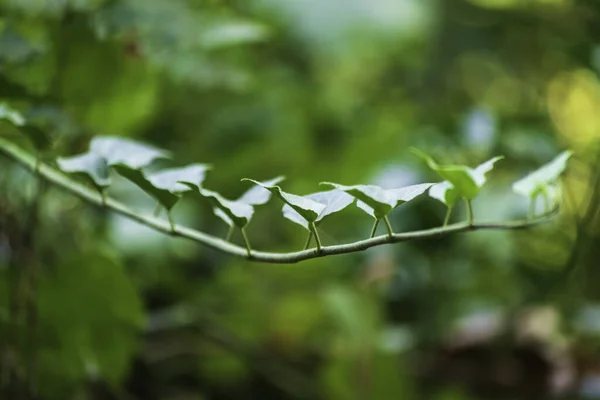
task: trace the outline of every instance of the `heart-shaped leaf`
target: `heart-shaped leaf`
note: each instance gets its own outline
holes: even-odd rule
[[[164,151],[148,145],[127,139],[116,137],[104,136],[106,137],[96,137],[91,141],[90,148],[90,152],[97,154],[105,158],[109,166],[118,165],[124,166],[133,169],[140,169],[147,166],[157,159],[165,158],[169,157],[168,153]]]
[[[129,180],[155,199],[169,212],[181,197],[167,189],[155,186],[144,173],[142,170],[136,168],[132,168],[127,165],[121,164],[116,164],[111,166],[118,174]]]
[[[449,181],[444,181],[432,186],[429,191],[429,195],[433,198],[438,200],[444,204],[449,207],[454,207],[459,201],[461,196],[459,191],[455,189]]]
[[[13,109],[4,103],[0,103],[0,120],[5,120],[12,124],[32,142],[36,149],[40,150],[47,149],[51,143],[47,134],[39,127],[27,121],[21,113]]]
[[[88,179],[98,188],[102,189],[108,187],[111,183],[108,166],[104,158],[94,153],[87,153],[66,158],[57,158],[57,164],[61,170],[67,173],[73,173],[85,176]]]
[[[263,187],[268,190],[279,198],[285,203],[287,204],[299,214],[307,221],[311,223],[315,222],[321,213],[326,207],[326,205],[315,201],[308,198],[284,192],[278,185],[267,185],[252,179],[245,178],[241,181],[249,181],[255,184]]]
[[[366,212],[374,218],[378,220],[384,217],[395,208],[402,204],[411,200],[422,194],[434,184],[430,183],[419,184],[397,189],[391,189],[387,190],[375,185],[364,185],[346,186],[328,182],[324,182],[323,184],[332,186],[338,189],[346,192],[354,197],[358,200],[357,206]]]
[[[572,155],[572,151],[564,151],[551,161],[522,179],[513,184],[513,190],[517,193],[533,198],[547,190],[548,186],[554,184],[567,167],[568,161]]]
[[[260,185],[254,185],[238,198],[238,201],[251,205],[261,205],[266,204],[270,200],[271,196],[271,192]],[[279,183],[285,179],[282,175],[278,177],[265,181],[261,181],[261,184],[265,186],[271,186],[275,185]]]
[[[180,194],[192,190],[191,186],[181,183],[186,182],[197,188],[201,187],[206,175],[206,173],[211,167],[205,164],[193,164],[184,167],[178,168],[167,169],[148,175],[147,179],[151,184],[157,188],[164,189],[176,194]]]
[[[462,197],[471,200],[476,197],[482,187],[486,182],[486,174],[493,169],[494,164],[503,158],[503,156],[497,156],[485,162],[474,169],[463,165],[440,165],[430,156],[417,149],[414,148],[410,150],[425,161],[430,168],[447,181],[459,192]]]
[[[215,215],[222,219],[224,221],[230,226],[234,225],[240,228],[245,227],[251,220],[255,209],[251,205],[238,201],[234,201],[226,199],[216,192],[202,188],[198,188],[198,191],[201,196],[209,200],[214,207]]]
[[[354,201],[353,197],[343,191],[337,190],[319,192],[304,196],[302,196],[311,200],[325,205],[325,207],[314,222],[317,223],[323,220],[327,216],[343,210]],[[289,205],[285,204],[282,210],[285,218],[304,227],[305,229],[310,230],[308,221],[304,218]]]

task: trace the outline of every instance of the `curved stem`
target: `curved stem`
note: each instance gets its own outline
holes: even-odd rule
[[[246,234],[245,228],[241,227],[243,228],[240,228],[243,239],[247,253],[247,256],[250,258],[252,256],[252,252],[249,240]]]
[[[376,231],[378,226],[380,222],[380,219],[377,219],[374,224],[371,231],[370,238],[371,238],[375,237]]]
[[[318,253],[313,250],[285,253],[279,253],[256,251],[252,251],[251,261],[282,264],[287,263],[295,263],[314,258],[362,251],[372,247],[393,243],[432,238],[453,234],[478,230],[506,230],[527,229],[551,221],[560,209],[556,206],[551,212],[543,214],[534,219],[500,222],[472,224],[459,223],[448,226],[377,237],[346,244],[322,247]],[[125,205],[108,197],[104,206],[102,197],[98,191],[71,179],[61,172],[41,162],[39,166],[38,176],[52,184],[76,196],[90,204],[105,208],[157,231],[169,235],[184,238],[233,256],[248,258],[249,249],[234,245],[221,239],[196,230],[176,225],[172,226],[166,221],[139,213]],[[12,143],[0,137],[0,153],[18,163],[30,171],[35,173],[35,159]]]
[[[453,207],[449,206],[448,205],[444,221],[443,226],[447,226],[449,222],[453,209]]]
[[[387,215],[383,218],[386,225],[387,231],[388,229],[388,234],[390,237],[393,236],[394,233],[389,220],[387,216]]]
[[[473,225],[474,219],[472,205],[472,203],[470,199],[465,198],[465,200],[467,208],[467,221],[468,225]]]
[[[230,242],[234,232],[235,227],[232,225],[231,225],[228,230],[225,240],[228,242]]]
[[[310,229],[312,233],[315,238],[317,250],[318,253],[320,253],[322,248],[322,244],[315,225],[312,221],[309,225]]]
[[[309,248],[313,235],[312,229],[311,231],[310,229],[309,234],[306,243],[304,247],[304,250],[307,250]]]
[[[99,189],[99,190],[102,201],[102,205],[105,206],[106,206],[107,198],[106,188],[103,188]]]

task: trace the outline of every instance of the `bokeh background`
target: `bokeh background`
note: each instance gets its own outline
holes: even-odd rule
[[[490,182],[474,203],[476,220],[504,220],[525,217],[529,203],[511,192],[510,184],[568,147],[576,153],[563,180],[564,202],[561,215],[552,223],[529,231],[479,232],[375,248],[364,252],[285,265],[253,264],[182,240],[172,239],[84,203],[69,194],[40,183],[20,166],[0,158],[0,374],[3,399],[169,399],[176,400],[241,399],[433,399],[438,400],[600,398],[600,186],[600,82],[600,2],[585,0],[0,0],[0,98],[45,124],[53,140],[52,150],[42,155],[51,164],[56,156],[84,152],[93,135],[120,135],[171,150],[179,163],[202,162],[214,165],[204,185],[233,199],[247,188],[240,178],[265,179],[285,174],[284,189],[299,195],[319,191],[319,181],[378,184],[390,188],[437,179],[407,149],[415,145],[443,161],[474,165],[500,153],[506,157],[490,175]],[[281,217],[281,203],[275,200],[259,209],[247,231],[255,248],[283,252],[302,248],[307,232]],[[425,196],[396,210],[390,217],[397,232],[440,226],[445,206]],[[322,224],[325,245],[364,239],[371,229],[371,219],[353,206]],[[187,199],[173,209],[177,222],[220,237],[227,229],[205,203]],[[128,182],[118,181],[109,193],[142,213],[152,213],[156,203]],[[6,125],[1,125],[0,132],[29,150],[33,148]]]

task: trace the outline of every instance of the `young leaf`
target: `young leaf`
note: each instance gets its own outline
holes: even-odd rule
[[[157,159],[169,157],[168,153],[164,151],[148,145],[140,143],[127,139],[116,137],[104,136],[106,137],[96,137],[91,141],[90,148],[90,152],[95,153],[106,159],[109,166],[118,165],[124,166],[133,169],[140,169],[147,166]]]
[[[42,129],[26,120],[21,113],[13,109],[4,103],[0,103],[0,120],[5,120],[12,124],[32,142],[36,149],[41,150],[48,148],[50,145],[50,139]]]
[[[363,185],[347,186],[326,182],[323,184],[332,186],[340,190],[347,192],[358,200],[357,206],[366,212],[374,218],[378,220],[384,217],[395,208],[402,204],[411,200],[422,194],[434,184],[430,183],[419,184],[397,189],[393,189],[387,190],[374,185]]]
[[[104,158],[94,153],[86,153],[81,155],[65,158],[58,158],[57,163],[59,167],[63,172],[80,174],[86,176],[96,187],[101,189],[108,187],[111,183],[108,166]]]
[[[524,195],[532,198],[543,192],[550,185],[556,182],[564,171],[566,169],[568,161],[572,155],[572,151],[564,151],[550,162],[513,184],[513,189],[516,193]]]
[[[457,204],[460,199],[460,192],[453,187],[451,183],[447,181],[444,181],[432,186],[429,191],[429,196],[433,198],[438,200],[443,203],[447,206],[452,208]]]
[[[396,206],[397,202],[388,191],[378,186],[372,185],[364,185],[346,186],[329,182],[323,182],[322,185],[332,186],[334,188],[345,192],[356,198],[363,205],[357,204],[357,205],[366,211],[362,206],[366,205],[371,209],[374,217],[378,219],[382,218],[386,215]]]
[[[147,176],[148,181],[158,188],[167,190],[175,194],[180,194],[192,190],[192,187],[180,182],[186,182],[190,184],[194,187],[199,188],[205,179],[206,173],[211,167],[204,164],[194,164],[179,168],[174,168],[162,170]]]
[[[293,209],[304,218],[307,222],[312,223],[316,221],[320,214],[326,207],[326,205],[308,198],[284,192],[278,185],[266,185],[260,182],[246,178],[241,180],[244,181],[249,181],[255,184],[263,187],[274,194]]]
[[[234,201],[223,198],[219,193],[203,188],[197,188],[201,196],[209,200],[214,207],[214,210],[218,210],[221,212],[215,211],[215,215],[224,220],[228,225],[232,224],[240,228],[245,227],[251,220],[255,209],[250,205],[238,201]]]
[[[179,195],[173,193],[167,189],[155,186],[144,173],[142,170],[136,168],[132,168],[127,165],[121,164],[111,165],[115,170],[118,173],[135,184],[148,194],[157,200],[167,211],[170,211],[179,199]]]
[[[441,177],[450,182],[453,187],[459,192],[462,197],[471,200],[476,197],[482,187],[486,182],[486,174],[493,169],[494,164],[503,158],[503,156],[498,156],[491,159],[480,165],[475,169],[462,165],[439,165],[433,158],[417,149],[414,148],[410,150],[416,155],[423,159],[431,169],[438,173]]]
[[[354,201],[353,197],[342,191],[338,190],[332,190],[330,191],[318,192],[304,196],[302,196],[311,200],[325,205],[325,207],[314,222],[317,223],[323,220],[327,216],[343,210]],[[285,203],[282,210],[285,218],[304,227],[305,229],[310,230],[307,220],[304,218],[289,205]]]
[[[17,111],[13,109],[4,103],[0,103],[0,120],[5,120],[9,122],[13,125],[17,127],[23,126],[25,123],[25,118]]]
[[[271,192],[260,185],[255,185],[249,189],[243,194],[238,199],[238,201],[251,205],[261,205],[265,204],[269,201],[271,196]],[[265,181],[261,181],[261,184],[265,186],[271,186],[275,185],[279,183],[285,179],[282,175],[278,177]]]

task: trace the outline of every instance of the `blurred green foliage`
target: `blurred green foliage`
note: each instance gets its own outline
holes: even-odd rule
[[[439,162],[475,165],[500,153],[506,157],[474,203],[476,219],[511,219],[527,214],[527,200],[511,193],[509,185],[568,147],[576,153],[563,183],[565,206],[559,219],[550,226],[523,232],[485,232],[374,249],[358,254],[320,259],[293,266],[256,265],[159,234],[94,208],[39,182],[16,165],[0,159],[0,379],[3,399],[454,399],[543,399],[558,391],[568,398],[597,398],[600,271],[598,267],[599,212],[600,52],[600,3],[589,0],[0,0],[0,97],[39,123],[52,138],[52,147],[41,152],[43,160],[84,152],[94,135],[116,135],[141,140],[173,152],[179,163],[198,162],[214,165],[204,185],[234,199],[247,189],[239,179],[287,175],[286,190],[302,194],[316,192],[320,181],[399,187],[437,179],[408,149],[412,145],[427,151]],[[247,231],[254,248],[288,252],[302,247],[306,232],[281,216],[281,205],[274,202],[258,210]],[[324,244],[349,242],[368,236],[372,219],[354,207],[322,223]],[[436,200],[424,198],[389,214],[397,232],[441,225],[445,210]],[[227,228],[212,213],[209,203],[185,197],[172,211],[177,222],[223,237]],[[110,194],[148,214],[156,204],[136,187],[117,178]],[[0,134],[34,149],[7,124],[1,124]]]

